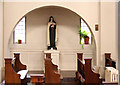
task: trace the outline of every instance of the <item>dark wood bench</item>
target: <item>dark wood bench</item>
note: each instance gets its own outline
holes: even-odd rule
[[[91,71],[92,67],[91,69],[91,63],[92,59],[91,58],[87,59],[88,58],[84,59],[85,61],[84,74],[85,72],[84,76],[85,74],[85,84],[90,84],[88,83],[93,84],[95,84],[100,85],[101,81],[100,77],[99,79],[100,75],[97,73],[95,73],[92,69]]]
[[[52,63],[50,64],[52,64],[52,68],[54,71],[58,71],[58,66]],[[52,61],[51,54],[52,53],[46,53],[46,59],[51,59]]]
[[[105,53],[105,67],[112,67],[116,68],[116,62],[112,60],[111,55],[111,53]]]
[[[92,69],[91,71],[92,67],[91,69],[91,63],[92,59],[91,58],[87,58],[83,59],[85,60],[85,62],[82,61],[82,59],[83,58],[78,57],[77,62],[78,62],[78,66],[76,74],[76,79],[82,81],[80,82],[84,85],[85,84],[86,85],[91,84],[95,85],[94,84],[100,85],[101,81],[99,78],[101,76],[97,73],[95,73]],[[83,54],[80,54],[81,56],[82,57]]]
[[[45,83],[60,83],[60,75],[58,71],[58,66],[53,64],[52,61],[51,57],[46,57],[45,62]]]
[[[27,69],[26,71],[26,65],[24,65],[20,62],[19,57],[20,54],[18,53],[14,53],[14,58],[5,58],[5,84],[12,84],[17,85],[22,83],[27,84],[26,76],[28,71]]]
[[[110,85],[116,84],[114,85],[118,84],[118,75],[119,75],[117,70],[116,67],[116,63],[111,57],[111,53],[105,53],[105,82],[104,80],[103,84],[112,84]],[[115,71],[115,69],[116,69],[116,70]]]

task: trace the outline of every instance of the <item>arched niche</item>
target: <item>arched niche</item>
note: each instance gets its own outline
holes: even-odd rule
[[[76,44],[74,43],[74,44],[72,44],[73,43],[73,41],[75,41],[78,40],[76,43],[78,44],[79,43],[79,40],[77,39],[78,38],[78,33],[77,33],[78,31],[77,25],[79,25],[79,18],[82,18],[85,21],[84,18],[81,17],[80,15],[77,14],[76,12],[74,12],[71,10],[64,7],[59,7],[59,6],[44,6],[44,7],[41,7],[33,10],[24,15],[24,16],[26,16],[26,20],[28,18],[29,20],[26,21],[26,23],[29,23],[29,26],[26,26],[28,28],[25,30],[28,31],[29,35],[31,33],[32,35],[36,35],[39,34],[39,31],[42,31],[40,33],[43,33],[40,37],[37,36],[33,36],[33,37],[31,36],[32,38],[31,39],[35,39],[35,40],[33,40],[33,41],[37,40],[38,38],[42,38],[42,36],[46,36],[45,32],[46,30],[44,29],[44,31],[42,30],[43,28],[47,28],[47,21],[46,20],[48,20],[49,16],[51,15],[54,16],[55,19],[58,25],[59,28],[59,33],[60,33],[60,35],[64,35],[65,32],[65,36],[63,37],[63,36],[61,36],[61,38],[59,39],[59,41],[62,41],[62,42],[58,43],[59,44],[58,46],[60,51],[62,49],[64,52],[63,52],[63,56],[64,54],[67,55],[66,52],[69,52],[67,50],[71,50],[71,48],[68,48],[70,46],[72,47],[72,51],[79,52],[80,49],[79,48],[81,48],[81,45],[80,46],[75,46]],[[28,36],[26,37],[28,41],[28,42],[26,41],[27,44],[23,45],[24,47],[21,48],[21,46],[18,46],[18,45],[14,45],[15,44],[11,45],[12,43],[9,44],[8,46],[10,46],[10,48],[9,48],[10,51],[12,49],[12,52],[19,48],[23,50],[27,50],[25,49],[27,46],[32,46],[32,48],[29,48],[29,49],[27,48],[30,53],[30,51],[34,51],[35,49],[34,47],[41,47],[42,49],[37,48],[38,50],[43,51],[43,50],[46,50],[46,48],[44,48],[46,46],[46,43],[45,43],[46,41],[45,41],[46,39],[45,39],[46,37],[44,37],[44,40],[43,40],[44,42],[40,41],[37,42],[38,45],[38,42],[40,42],[39,45],[35,46],[36,42],[33,42],[33,44],[31,44],[32,40],[30,40],[30,38],[28,39],[28,37],[31,37],[28,35]],[[76,38],[76,40],[73,40],[69,42],[69,43],[71,43],[71,44],[68,44],[68,46],[66,48],[62,48],[65,47],[67,44],[65,45],[62,43],[63,42],[62,39],[65,38],[64,40],[71,38],[73,39],[73,38]],[[43,16],[41,18],[42,19],[40,23],[38,18],[42,12],[42,15],[44,15],[44,17]],[[74,62],[74,65],[75,65],[74,71],[76,69],[76,58],[73,59],[71,58],[71,62],[72,60],[75,60]],[[95,47],[94,50],[96,50],[96,45],[94,40],[94,46]],[[67,60],[63,58],[64,60],[63,61],[64,64],[68,64],[64,60]],[[66,36],[66,33],[67,35],[69,34],[72,34],[73,33],[73,35],[70,36]],[[32,34],[32,31],[37,30],[37,31]],[[67,20],[67,18],[69,18],[68,21],[64,21],[64,22],[62,20]],[[92,30],[90,29],[93,36],[95,35],[93,34]],[[75,21],[74,21],[74,18],[75,20],[78,20],[76,21],[77,23],[74,23]],[[11,32],[11,36],[13,35],[13,31]],[[12,42],[13,40],[10,38],[10,40],[9,41]],[[67,68],[63,66],[63,70],[66,68]],[[24,63],[25,62],[24,60],[24,58],[22,59]],[[26,64],[29,64],[29,62],[26,62]],[[44,45],[41,45],[42,43],[44,43]],[[71,20],[71,22],[67,22]],[[60,30],[60,28],[62,28],[62,30]],[[64,43],[68,43],[68,42],[64,42]],[[75,48],[78,47],[77,50]],[[96,53],[94,55],[96,57]],[[55,10],[57,11],[54,13]],[[72,53],[73,56],[74,52]],[[63,17],[60,17],[60,16],[63,16]],[[32,22],[32,20],[35,20]],[[41,25],[38,24],[41,23]],[[87,24],[89,26],[89,28],[91,27]],[[65,30],[63,28],[65,27]],[[41,30],[38,29],[41,28]],[[70,30],[67,30],[67,29],[70,29]],[[35,37],[38,37],[35,39]],[[64,17],[63,15],[65,15]],[[74,26],[73,28],[72,26]],[[67,32],[69,33],[67,34]],[[61,34],[62,32],[63,34]],[[75,37],[75,35],[77,36]],[[29,44],[28,42],[30,42]],[[15,46],[17,46],[17,48]],[[41,46],[43,46],[42,48]],[[27,55],[26,53],[25,55]],[[42,64],[42,62],[40,64]],[[29,67],[30,65],[28,65]],[[34,14],[35,14],[35,17]],[[66,17],[67,14],[67,17]],[[34,26],[34,27],[31,26]],[[12,45],[12,48],[11,48]],[[34,50],[31,49],[34,49]],[[70,68],[71,71],[71,68]],[[53,10],[53,9],[55,9]],[[58,10],[58,9],[60,9]],[[31,17],[31,16],[33,16]],[[72,16],[70,17],[70,16]],[[34,17],[32,18],[32,17]],[[70,19],[70,18],[72,18]],[[37,21],[35,22],[35,21]],[[17,25],[17,23],[16,24]],[[42,26],[40,27],[40,26]],[[34,27],[36,27],[34,28]],[[28,30],[28,29],[30,29]],[[36,32],[38,32],[36,33]],[[76,34],[74,35],[74,34]],[[67,41],[69,41],[67,40]],[[18,51],[20,51],[18,50]],[[91,51],[89,50],[89,51]],[[35,54],[33,53],[33,54]],[[10,55],[12,55],[10,54]],[[28,59],[28,57],[27,58]],[[69,64],[71,64],[69,63]],[[42,67],[41,68],[42,69]],[[76,19],[75,18],[76,18]],[[38,20],[38,21],[37,20]],[[19,21],[18,22],[19,22]],[[61,25],[62,24],[62,25]],[[71,29],[70,28],[71,28]],[[14,29],[13,29],[14,30]],[[39,31],[38,30],[39,30]],[[77,37],[77,38],[76,38]],[[33,45],[34,44],[34,45]],[[62,44],[62,45],[61,45]],[[71,45],[72,45],[72,46]],[[42,54],[41,55],[42,55]],[[28,61],[28,60],[27,60]],[[73,66],[74,67],[74,66]],[[33,68],[32,68],[33,69]],[[38,69],[37,70],[38,70]]]

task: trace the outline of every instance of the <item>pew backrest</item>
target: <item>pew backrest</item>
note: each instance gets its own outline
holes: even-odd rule
[[[105,67],[112,67],[116,68],[116,63],[111,57],[111,53],[105,53]]]

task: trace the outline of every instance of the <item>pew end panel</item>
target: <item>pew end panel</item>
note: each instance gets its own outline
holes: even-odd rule
[[[85,70],[85,83],[88,84],[95,84],[100,85],[101,81],[99,78],[100,76],[100,74],[96,73],[91,70],[92,68],[91,69],[91,64],[92,58],[86,58],[85,61],[85,68],[84,66]]]
[[[20,74],[16,74],[16,73],[13,68],[12,65],[12,61],[11,63],[12,59],[13,58],[5,58],[5,83],[9,83],[7,84],[14,83],[21,83],[20,76]]]
[[[51,62],[52,66],[52,68],[54,71],[58,71],[58,66],[54,64]]]
[[[57,71],[58,70],[58,66],[54,64],[51,62],[53,70]],[[52,61],[51,54],[52,53],[46,53],[46,59],[51,59]]]
[[[27,84],[27,79],[26,78],[28,70],[26,70],[26,65],[22,65],[19,59],[19,55],[16,56],[16,54],[14,58],[5,58],[5,84],[17,84],[17,85],[22,83]]]
[[[100,75],[99,74],[94,72],[92,69],[91,64],[92,58],[86,58],[83,60],[82,58],[83,54],[81,53],[78,54],[77,52],[78,57],[77,58],[77,62],[78,66],[76,74],[76,79],[81,81],[82,85],[95,85],[93,84],[98,85],[100,85],[102,81],[101,80],[100,78],[99,80]]]
[[[52,65],[53,65],[51,60],[53,59],[48,59],[50,58],[46,59],[45,60],[45,83],[60,83],[60,74],[57,74],[59,73],[54,70]]]

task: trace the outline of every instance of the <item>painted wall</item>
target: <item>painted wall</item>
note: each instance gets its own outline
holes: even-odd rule
[[[118,58],[117,51],[117,21],[116,17],[117,13],[116,15],[117,12],[116,7],[116,3],[110,2],[101,2],[101,56],[104,57],[104,54],[105,52],[109,52],[113,55],[110,56],[115,60],[117,61],[117,56]],[[104,58],[101,60],[103,61]]]
[[[92,29],[92,30],[95,35],[94,27],[95,23],[98,23],[98,3],[96,2],[90,2],[92,3],[84,2],[79,3],[75,2],[72,2],[68,3],[70,2],[63,3],[65,2],[54,3],[56,2],[47,3],[49,2],[44,3],[46,2],[42,3],[29,3],[29,2],[27,3],[23,2],[25,3],[20,2],[22,3],[18,2],[20,3],[15,2],[17,3],[13,2],[14,3],[10,2],[11,3],[7,2],[4,5],[4,10],[5,14],[3,15],[5,15],[4,20],[5,24],[4,25],[5,31],[3,32],[8,32],[5,35],[5,39],[4,41],[6,45],[5,46],[5,50],[4,48],[5,52],[4,51],[5,56],[3,57],[8,57],[8,45],[9,39],[14,27],[21,17],[27,13],[31,10],[36,8],[38,7],[45,6],[54,5],[68,8],[74,11],[83,17],[88,23]],[[91,11],[90,13],[88,10],[88,9]],[[71,5],[72,3],[72,7]],[[19,11],[18,9],[19,7]],[[8,23],[10,24],[7,24]],[[9,30],[11,31],[8,31]]]
[[[46,50],[47,50],[47,40],[46,42],[47,36],[47,25],[49,18],[51,15],[54,16],[55,20],[57,24],[58,34],[58,40],[57,47],[60,52],[60,69],[63,70],[77,70],[77,58],[76,56],[77,52],[82,52],[84,53],[84,57],[93,57],[94,63],[95,65],[95,46],[94,42],[93,45],[85,45],[83,50],[82,46],[79,43],[79,30],[77,27],[80,23],[80,16],[79,16],[73,12],[67,9],[59,7],[44,7],[35,10],[31,12],[26,15],[26,44],[22,45],[19,45],[13,44],[13,35],[11,36],[10,45],[10,53],[12,57],[13,53],[13,52],[17,51],[21,53],[21,61],[27,65],[29,70],[42,70],[44,69],[43,64],[44,59],[44,55],[43,51]]]
[[[0,2],[0,83],[2,80],[2,75],[3,61],[3,4],[4,3]]]
[[[99,71],[103,78],[104,78],[104,73],[105,67],[104,69],[105,64],[104,60],[105,62],[104,54],[107,53],[111,53],[111,56],[114,61],[116,61],[116,66],[118,66],[118,59],[117,61],[118,57],[118,53],[117,50],[118,52],[117,45],[117,41],[118,43],[117,36],[117,16],[116,18],[117,14],[117,7],[116,2],[101,2],[100,5],[100,46],[101,54],[100,52],[101,57],[100,59],[101,63],[101,67]]]
[[[117,54],[116,51],[116,32],[115,30],[116,26],[115,24],[116,20],[115,16],[116,16],[115,8],[116,10],[115,2],[110,2],[112,3],[106,2],[102,2],[101,4],[98,2],[64,2],[32,2],[34,3],[28,2],[22,2],[24,3],[16,2],[5,2],[4,7],[4,57],[8,57],[8,45],[9,39],[11,35],[13,29],[16,24],[22,16],[23,16],[31,10],[35,9],[36,8],[44,6],[48,6],[52,5],[64,7],[68,8],[72,10],[83,17],[89,25],[95,37],[96,43],[97,61],[97,65],[100,66],[104,66],[104,58],[103,54],[106,52],[111,52],[112,54],[112,56],[114,59]],[[96,23],[98,23],[100,27],[98,32],[97,33],[94,29],[94,27]],[[111,38],[108,38],[109,34]],[[108,31],[109,29],[109,33]],[[108,42],[109,40],[109,44]],[[111,42],[112,40],[112,44]]]
[[[119,59],[118,63],[120,66],[120,32],[119,34],[120,30],[120,24],[118,24],[118,61]],[[120,23],[120,0],[118,3],[118,23]],[[120,68],[118,68],[119,72],[119,80],[120,82]],[[120,83],[119,83],[119,84],[120,84]]]

